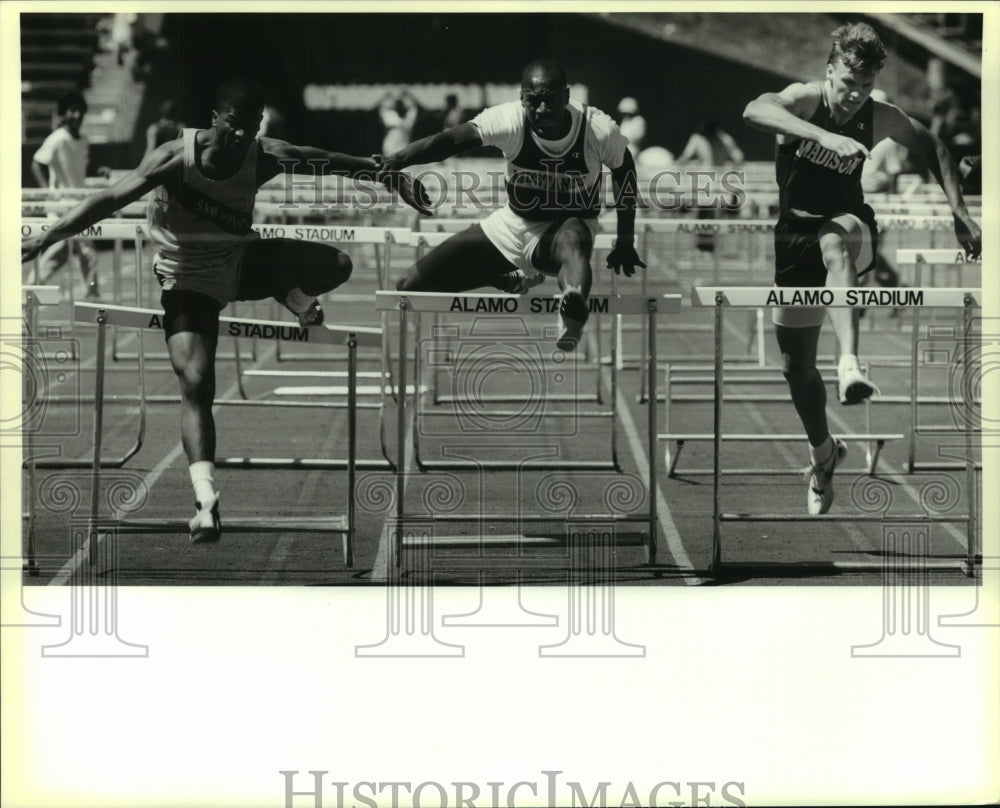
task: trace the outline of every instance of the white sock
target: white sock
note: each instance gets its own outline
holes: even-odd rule
[[[810,445],[810,457],[811,463],[815,465],[819,462],[823,462],[828,459],[833,450],[833,439],[831,435],[828,435],[824,442],[817,446]]]
[[[838,368],[841,372],[848,370],[860,370],[859,360],[856,354],[842,354],[838,363]]]
[[[303,292],[300,287],[295,287],[286,294],[284,301],[286,305],[296,314],[300,314],[306,311],[310,306],[315,298]]]
[[[212,461],[198,461],[190,464],[189,473],[194,489],[196,501],[203,503],[214,501],[217,495],[213,479],[215,467]]]

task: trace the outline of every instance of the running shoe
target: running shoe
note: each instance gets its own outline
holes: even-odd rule
[[[807,495],[807,508],[810,515],[824,514],[828,512],[834,499],[834,494],[832,482],[835,469],[845,458],[847,451],[847,445],[843,440],[834,439],[832,448],[828,457],[822,461],[807,467],[803,470],[803,476],[809,479],[809,487]]]
[[[297,312],[288,304],[284,298],[276,297],[275,299],[297,317],[300,326],[304,327],[321,325],[324,322],[325,316],[324,312],[317,299],[313,299],[308,308],[302,312]]]
[[[580,291],[575,289],[569,289],[561,296],[559,308],[559,336],[556,343],[558,348],[565,352],[573,351],[579,343],[584,325],[589,315],[585,299]]]
[[[541,272],[537,272],[529,276],[524,270],[516,269],[504,274],[496,286],[502,291],[511,294],[523,295],[532,288],[544,282],[546,276]]]
[[[213,543],[219,541],[222,529],[219,511],[219,495],[217,494],[215,500],[207,507],[203,507],[201,502],[196,502],[196,513],[189,523],[191,543]]]
[[[838,367],[839,396],[841,405],[856,405],[879,393],[878,389],[861,369],[856,365],[842,365]]]

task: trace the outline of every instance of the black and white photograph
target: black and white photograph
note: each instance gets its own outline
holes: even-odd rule
[[[1000,14],[981,4],[402,3],[6,3],[0,8],[2,285],[0,312],[4,806],[678,806],[964,804],[997,800],[998,712],[997,386],[1000,357],[996,184]]]

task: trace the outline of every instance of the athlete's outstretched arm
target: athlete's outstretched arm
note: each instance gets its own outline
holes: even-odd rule
[[[146,155],[138,167],[113,185],[89,196],[64,214],[43,234],[22,241],[22,262],[30,261],[50,245],[79,233],[91,225],[108,217],[124,206],[140,198],[154,188],[176,181],[183,162],[183,144],[179,141],[173,141],[162,145]]]
[[[954,215],[956,234],[959,241],[972,256],[978,256],[981,249],[981,229],[968,212],[961,190],[961,177],[956,164],[945,144],[922,124],[892,104],[876,102],[873,124],[875,138],[889,137],[922,158],[944,192]]]
[[[260,167],[258,171],[258,184],[262,185],[280,173],[307,174],[333,174],[350,177],[366,176],[374,180],[375,174],[379,167],[378,161],[374,156],[364,157],[346,154],[309,146],[296,145],[275,138],[261,137],[260,141],[262,156]]]
[[[477,127],[470,122],[457,125],[439,133],[415,141],[394,154],[383,156],[383,170],[398,171],[409,166],[441,161],[473,148],[480,147],[483,143]]]
[[[405,202],[420,212],[429,213],[430,200],[420,182],[396,171],[387,171],[380,156],[364,157],[329,151],[314,147],[296,145],[274,138],[261,138],[262,155],[257,178],[259,186],[281,173],[302,174],[331,174],[383,183],[387,187],[398,192]]]
[[[623,271],[628,278],[633,275],[637,266],[643,268],[647,267],[640,259],[634,247],[634,232],[635,212],[638,196],[638,185],[633,157],[626,147],[621,165],[611,171],[613,196],[617,219],[617,235],[614,247],[607,257],[607,266],[617,274]]]
[[[847,157],[859,154],[868,155],[868,149],[862,144],[850,138],[835,134],[808,122],[821,100],[820,88],[810,84],[797,83],[789,86],[779,93],[765,93],[749,103],[743,113],[743,120],[753,127],[779,135],[815,141],[821,146],[841,156]]]

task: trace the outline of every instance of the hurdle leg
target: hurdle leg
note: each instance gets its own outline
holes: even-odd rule
[[[621,317],[619,313],[616,317],[616,326],[611,336],[610,353],[611,362],[610,369],[610,394],[611,448],[611,465],[616,470],[620,470],[620,466],[617,453],[618,375],[619,371],[618,362],[620,351],[620,337]],[[599,364],[597,371],[599,381],[603,370]]]
[[[648,360],[649,351],[648,340],[648,331],[652,329],[646,318],[642,318],[640,325],[640,368],[645,367]],[[647,376],[640,373],[640,388],[638,402],[643,403],[648,394]],[[650,225],[646,224],[642,232],[640,245],[642,250],[642,256],[647,254],[647,244],[648,236],[651,231]],[[648,296],[648,273],[644,269],[641,273],[641,295]]]
[[[721,476],[721,419],[723,390],[722,365],[724,332],[723,327],[723,304],[724,298],[721,292],[716,292],[715,299],[714,337],[715,351],[713,419],[714,439],[713,480],[713,542],[712,557],[709,570],[716,573],[720,571],[722,558],[721,539],[721,521],[720,498]]]
[[[656,452],[658,413],[658,396],[656,376],[658,370],[655,321],[656,301],[652,299],[649,303],[649,314],[642,321],[647,324],[646,332],[648,341],[648,350],[646,360],[646,375],[648,387],[647,415],[649,500],[649,532],[647,548],[647,563],[653,566],[657,561],[657,521],[658,517],[657,508],[658,484],[657,475]]]
[[[407,318],[407,301],[401,298],[399,305],[398,371],[396,474],[396,501],[395,506],[396,516],[391,545],[391,556],[388,560],[387,569],[390,576],[398,575],[401,562],[403,524],[405,510],[404,505],[405,445],[406,440],[405,421],[406,387]]]
[[[26,557],[23,569],[36,577],[39,573],[35,557],[34,534],[35,523],[36,485],[35,465],[32,429],[23,430],[24,449],[27,459],[25,470],[26,515],[25,534],[25,553]],[[32,337],[37,336],[38,300],[34,292],[27,292],[25,304],[25,317],[27,334]],[[27,383],[27,373],[23,381]],[[24,384],[21,389],[26,392]]]
[[[97,522],[99,506],[99,494],[101,459],[101,448],[103,429],[103,408],[106,330],[106,318],[103,311],[97,317],[95,392],[94,398],[93,449],[93,461],[91,473],[91,497],[88,529],[89,555],[88,561],[92,567],[97,561]]]
[[[913,344],[911,349],[910,378],[910,401],[911,419],[906,470],[911,473],[916,472],[916,428],[918,415],[917,408],[918,403],[916,388],[918,369],[918,359],[917,355],[920,333],[921,308],[915,305],[912,309],[912,336]],[[914,266],[914,285],[919,287],[921,282],[922,268],[922,259],[918,259]]]
[[[966,294],[963,315],[964,337],[963,344],[964,350],[962,374],[962,385],[965,414],[965,427],[964,431],[966,458],[966,477],[967,503],[969,518],[967,522],[967,557],[963,572],[970,577],[975,577],[981,568],[982,558],[978,543],[978,489],[976,475],[976,463],[973,454],[974,445],[973,420],[975,416],[974,405],[974,396],[968,385],[968,375],[971,364],[974,360],[972,336],[973,330],[972,297]]]
[[[357,439],[357,416],[356,412],[357,398],[357,335],[352,333],[348,340],[348,447],[347,470],[348,481],[347,490],[347,529],[343,536],[343,551],[345,566],[353,568],[353,550],[355,523],[356,461]]]

